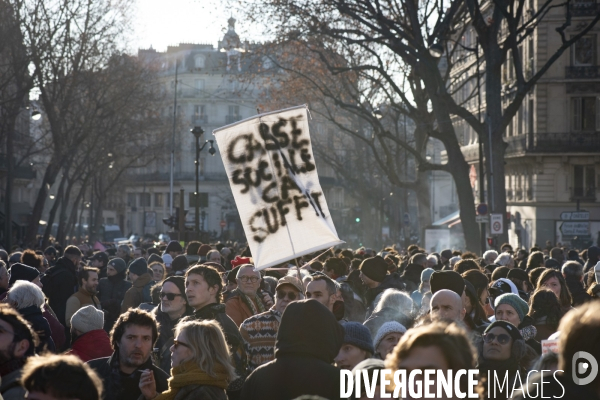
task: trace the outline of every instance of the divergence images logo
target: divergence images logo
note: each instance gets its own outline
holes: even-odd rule
[[[580,351],[575,353],[572,359],[572,377],[575,384],[580,385],[585,385],[589,384],[597,377],[598,373],[598,363],[594,357],[589,353],[584,351]]]

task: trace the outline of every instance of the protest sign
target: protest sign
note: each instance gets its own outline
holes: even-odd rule
[[[218,129],[213,132],[220,151],[236,204],[256,267],[262,269],[342,243],[338,237],[319,182],[311,145],[306,106],[300,106],[256,116]]]
[[[549,352],[553,352],[557,354],[558,354],[558,340],[543,340],[541,341],[542,351],[542,355],[543,355]]]

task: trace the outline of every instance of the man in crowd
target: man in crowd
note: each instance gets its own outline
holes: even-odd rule
[[[558,270],[560,270],[563,264],[564,260],[564,254],[563,249],[558,247],[555,247],[550,250],[550,258],[547,258],[549,259],[545,261],[545,267],[548,268],[552,268]]]
[[[119,245],[117,249],[116,257],[123,259],[126,263],[128,265],[131,261],[132,260],[131,255],[131,248],[127,245]]]
[[[463,305],[463,301],[459,295],[453,291],[446,289],[442,289],[433,294],[430,303],[430,309],[431,311],[430,316],[432,321],[440,321],[459,322],[464,319],[466,311]]]
[[[49,301],[49,305],[55,313],[60,323],[66,327],[67,323],[65,318],[66,304],[70,296],[78,290],[77,272],[82,258],[82,253],[76,246],[68,246],[64,252],[64,256],[58,259],[53,267],[50,267],[41,281],[43,285],[43,291]]]
[[[57,250],[52,246],[48,246],[44,251],[44,256],[48,262],[49,266],[50,267],[54,266],[56,262],[57,254]]]
[[[585,291],[583,284],[583,266],[576,261],[569,261],[562,265],[562,273],[572,298],[572,306],[577,307],[593,298]]]
[[[99,270],[99,279],[103,278],[107,276],[107,265],[109,260],[107,255],[104,251],[99,251],[93,255],[90,259],[90,266]]]
[[[226,313],[236,324],[239,327],[244,320],[254,315],[262,313],[269,309],[274,304],[267,292],[262,292],[260,296],[257,294],[260,288],[262,280],[260,271],[255,270],[254,266],[250,264],[246,264],[239,268],[237,274],[237,288],[230,295],[225,304]]]
[[[279,279],[276,289],[275,305],[267,311],[253,316],[245,320],[241,325],[239,329],[244,342],[246,352],[248,356],[248,360],[249,370],[251,371],[264,364],[273,360],[274,356],[275,343],[282,315],[287,306],[292,302],[302,298],[303,287],[301,282],[296,278],[289,275]]]
[[[149,370],[153,371],[157,392],[165,392],[168,388],[168,374],[152,364],[151,356],[153,347],[158,337],[157,322],[151,314],[138,309],[131,309],[120,316],[113,328],[110,339],[114,351],[111,356],[97,359],[88,362],[89,366],[95,371],[102,380],[105,392],[104,399],[125,400],[138,399],[141,394],[139,387],[139,379],[143,370]]]
[[[37,334],[32,330],[27,322],[19,313],[9,306],[5,304],[0,304],[0,374],[1,380],[0,389],[0,393],[5,400],[21,400],[25,398],[25,390],[20,383],[22,368],[27,358],[33,354],[38,342]]]
[[[315,274],[311,278],[306,288],[306,298],[314,299],[322,304],[333,313],[333,308],[334,304],[337,299],[337,287],[334,281],[325,275]]]
[[[134,259],[141,258],[143,258],[147,260],[147,253],[145,249],[141,247],[138,247],[134,249],[133,253]]]
[[[139,258],[133,261],[132,261],[129,267],[129,277],[132,282],[132,287],[127,290],[123,299],[121,306],[121,314],[131,308],[135,308],[144,302],[151,302],[150,289],[154,282],[151,274],[148,268],[147,261],[143,258]]]
[[[66,305],[65,314],[65,319],[68,327],[70,327],[71,318],[75,313],[76,311],[85,306],[90,305],[96,308],[100,308],[101,307],[99,299],[96,297],[98,284],[99,284],[98,273],[99,273],[98,269],[90,267],[83,267],[78,273],[79,290],[68,298]]]
[[[185,294],[188,300],[188,303],[194,310],[193,318],[200,320],[214,320],[218,322],[223,331],[232,354],[232,361],[239,378],[230,383],[227,391],[229,398],[237,398],[246,376],[247,362],[246,354],[240,333],[236,325],[230,317],[225,313],[225,305],[221,303],[222,299],[223,283],[222,279],[218,271],[214,267],[199,265],[191,268],[186,272],[185,281]]]
[[[108,333],[121,313],[121,304],[127,291],[131,288],[132,284],[125,280],[126,276],[126,264],[124,260],[119,258],[115,258],[110,260],[107,266],[107,277],[100,279],[98,288],[99,290],[99,298],[102,308],[105,313],[105,329]]]
[[[170,241],[165,250],[164,254],[169,254],[172,258],[173,259],[179,255],[183,253],[183,249],[181,245],[178,241],[174,240]]]
[[[342,259],[333,257],[326,260],[323,266],[323,271],[327,276],[333,280],[337,280],[337,279],[346,275],[347,266]]]
[[[84,362],[99,358],[111,356],[112,352],[109,336],[104,329],[104,313],[92,305],[88,305],[81,308],[74,313],[70,321],[71,329],[72,347],[68,354],[72,354],[77,356]]]
[[[221,254],[220,254],[218,250],[211,250],[207,253],[206,258],[206,262],[212,262],[220,264],[222,264]]]
[[[201,245],[202,245],[200,242],[196,241],[190,241],[186,247],[186,251],[185,255],[187,259],[189,265],[195,265],[198,261],[199,260],[198,251]]]

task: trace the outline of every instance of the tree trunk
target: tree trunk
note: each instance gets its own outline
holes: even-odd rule
[[[54,155],[50,161],[47,168],[39,190],[37,196],[32,212],[31,218],[28,225],[25,243],[31,243],[35,242],[38,230],[40,220],[43,214],[44,207],[48,196],[49,189],[55,182],[61,167],[61,163],[56,159],[57,155]]]
[[[427,171],[417,171],[416,187],[417,211],[418,224],[420,244],[423,248],[425,245],[425,229],[432,225],[431,209],[430,207],[431,197]]]
[[[60,183],[57,193],[55,196],[54,203],[50,211],[49,216],[44,234],[42,240],[42,248],[47,248],[49,241],[49,239],[56,214],[61,202],[65,200],[63,194],[64,189],[65,179],[63,178]]]

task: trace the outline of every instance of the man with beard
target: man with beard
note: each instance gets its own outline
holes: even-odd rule
[[[25,389],[21,386],[20,379],[22,368],[25,363],[27,357],[33,355],[34,349],[38,342],[38,337],[19,313],[6,304],[0,304],[0,374],[1,380],[0,393],[4,399],[9,400],[24,399],[26,393]]]
[[[103,310],[105,314],[104,325],[104,329],[109,332],[120,314],[121,304],[127,291],[131,288],[132,283],[125,280],[127,267],[125,261],[119,258],[115,258],[110,260],[107,266],[107,277],[100,279],[98,288],[99,290],[99,299]]]
[[[141,394],[139,387],[140,374],[145,370],[152,370],[155,379],[157,392],[165,392],[168,388],[168,374],[152,364],[151,355],[153,347],[158,337],[158,329],[156,320],[150,313],[137,309],[131,309],[119,317],[111,332],[111,344],[114,351],[111,356],[89,361],[88,365],[95,370],[103,382],[104,390],[103,399],[108,400],[125,400],[138,399]]]
[[[67,324],[70,328],[71,318],[76,311],[85,306],[92,305],[96,308],[100,308],[100,302],[96,296],[99,282],[98,276],[99,272],[98,268],[85,267],[78,272],[78,282],[80,287],[78,291],[69,297],[66,304],[65,316]]]

